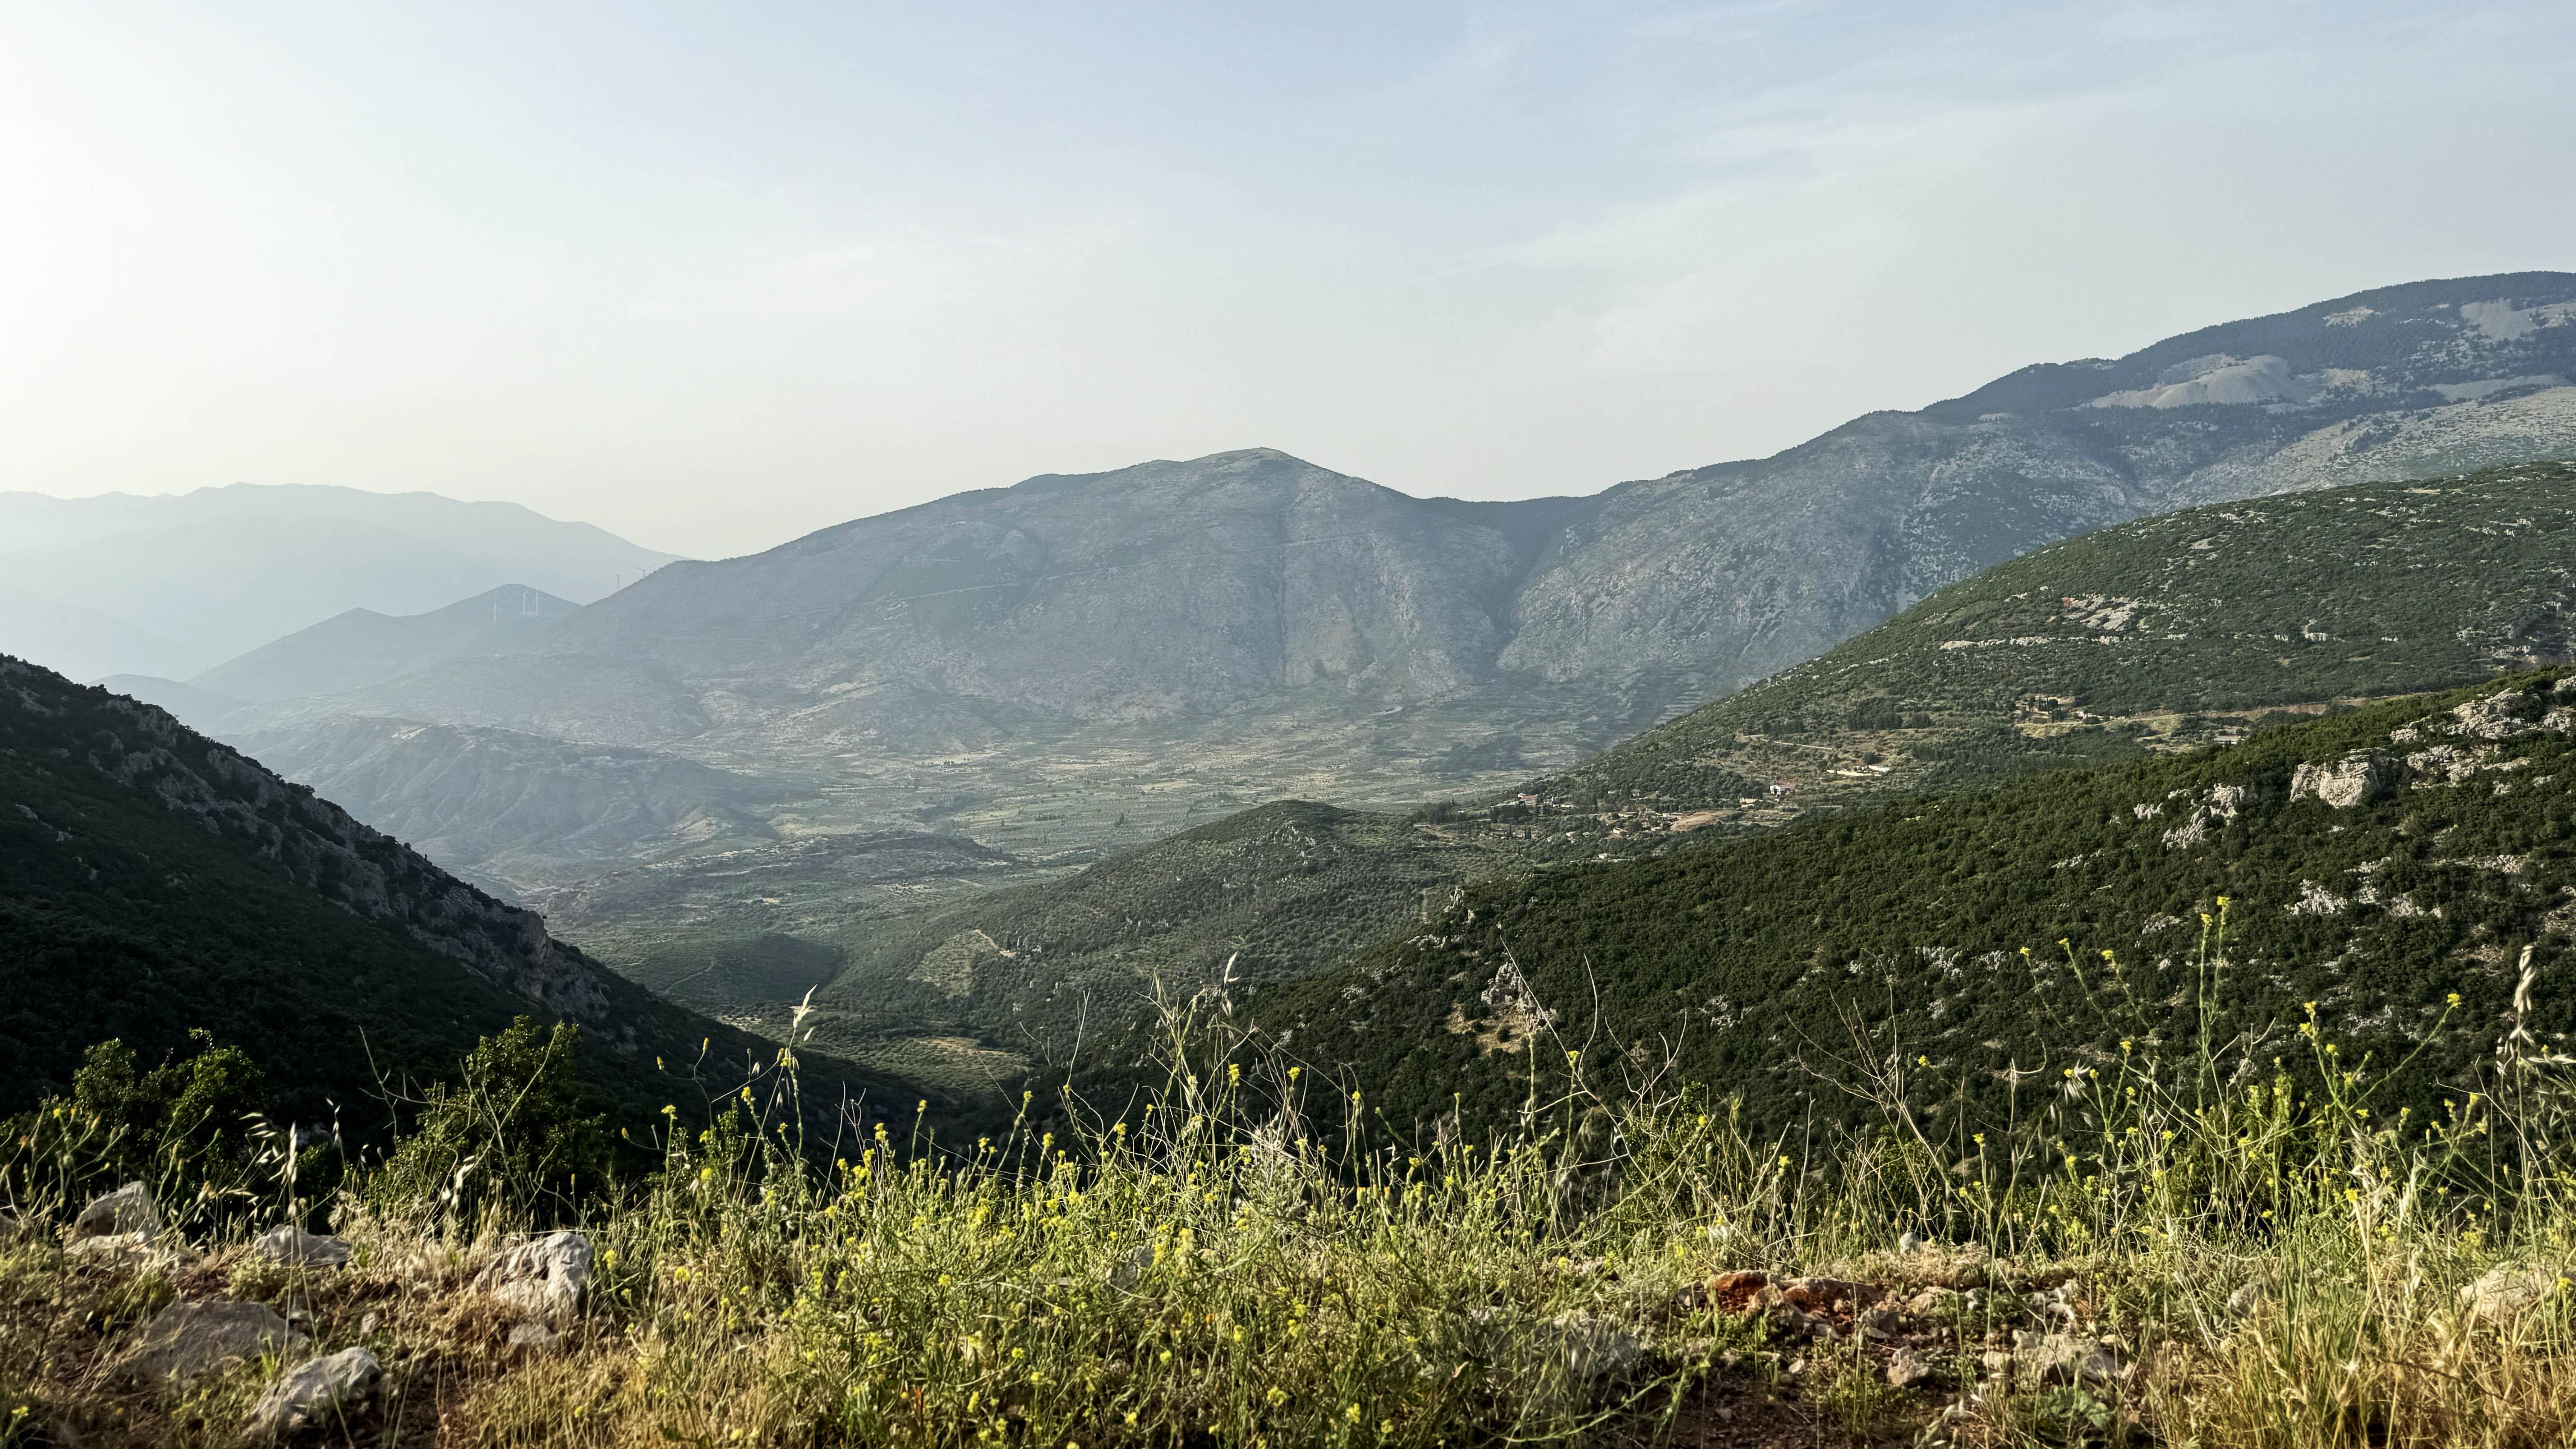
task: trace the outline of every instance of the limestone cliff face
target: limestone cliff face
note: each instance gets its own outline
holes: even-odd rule
[[[1919,415],[1878,414],[1761,463],[1723,465],[1616,488],[1574,529],[1516,603],[1516,631],[1502,664],[1554,680],[1590,679],[1629,695],[1641,714],[1724,692],[1815,653],[1904,607],[1933,588],[2034,545],[2132,516],[2142,504],[2135,478],[2065,422],[1941,424]]]

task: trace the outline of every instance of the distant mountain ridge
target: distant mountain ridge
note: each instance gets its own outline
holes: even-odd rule
[[[191,686],[243,701],[263,702],[356,689],[469,654],[496,652],[580,611],[582,606],[514,582],[425,613],[393,616],[362,608],[351,610],[240,655],[186,681]]]
[[[1949,582],[2031,547],[2150,511],[2340,481],[2576,453],[2576,274],[2530,273],[2389,288],[2175,338],[2118,361],[2038,366],[1917,414],[1874,413],[1783,454],[1622,485],[1591,497],[1483,505],[1414,498],[1262,449],[1076,477],[1046,476],[829,528],[759,555],[668,568],[601,608],[512,647],[501,664],[435,671],[351,702],[375,712],[648,746],[757,731],[787,748],[935,750],[1043,729],[1222,714],[1293,696],[1340,698],[1363,710],[1450,700],[1488,688],[1571,685],[1628,728],[1803,659]]]
[[[0,582],[0,641],[31,658],[55,661],[66,674],[87,679],[110,673],[127,673],[153,677],[182,676],[193,672],[206,661],[199,651],[117,616],[77,603],[47,597]]]
[[[579,604],[594,600],[672,560],[593,526],[550,519],[514,503],[465,503],[427,493],[381,494],[339,486],[239,484],[164,496],[108,495],[70,500],[29,493],[0,493],[0,581],[57,611],[48,617],[0,598],[0,645],[83,678],[131,672],[180,679],[355,607],[404,616],[438,608],[503,585],[521,584]],[[62,610],[116,626],[65,624]]]
[[[98,687],[165,710],[182,723],[202,732],[217,733],[225,719],[245,708],[248,702],[165,677],[137,674],[115,674],[89,681]]]
[[[2257,319],[2225,323],[2169,338],[2117,360],[2091,359],[2026,367],[1963,396],[1925,408],[1925,417],[1959,423],[2003,412],[2028,413],[2078,408],[2163,410],[2202,405],[2263,404],[2287,409],[2323,403],[2336,412],[2383,401],[2429,404],[2495,399],[2568,384],[2566,344],[2548,334],[2576,319],[2566,272],[2529,272],[2400,284]]]

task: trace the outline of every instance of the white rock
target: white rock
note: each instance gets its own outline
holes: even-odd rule
[[[2300,883],[2300,898],[2285,908],[2289,914],[2325,917],[2340,914],[2351,903],[2346,899],[2338,896],[2313,881],[2302,879]]]
[[[495,1299],[533,1317],[555,1324],[568,1323],[579,1309],[591,1277],[593,1247],[586,1235],[572,1231],[557,1231],[506,1250],[480,1275],[479,1282]]]
[[[2254,1313],[2262,1306],[2269,1296],[2267,1286],[2258,1280],[2242,1285],[2230,1295],[2226,1305],[2226,1315],[2231,1322],[2240,1321]]]
[[[365,1401],[374,1391],[382,1369],[374,1356],[363,1347],[352,1347],[302,1363],[273,1382],[251,1412],[249,1431],[254,1440],[275,1440],[341,1416]]]
[[[2023,1333],[2016,1335],[2016,1352],[2027,1372],[2039,1382],[2099,1387],[2117,1382],[2125,1368],[2116,1353],[2097,1342],[2062,1333]]]
[[[294,1266],[339,1267],[347,1264],[351,1255],[350,1244],[336,1237],[305,1234],[290,1224],[282,1224],[259,1236],[252,1245],[253,1252],[274,1262]]]
[[[2251,793],[2245,786],[2217,785],[2209,788],[2180,825],[2163,832],[2165,846],[2173,849],[2188,848],[2206,839],[2212,827],[2234,822]]]
[[[2460,1290],[2459,1297],[2466,1319],[2473,1325],[2499,1326],[2509,1322],[2556,1290],[2561,1275],[2556,1270],[2528,1264],[2501,1264]]]
[[[2528,732],[2536,726],[2522,716],[2535,702],[2516,689],[2456,705],[2452,712],[2458,722],[2451,727],[2450,733],[2488,740],[2509,739]]]
[[[65,1250],[67,1258],[120,1271],[164,1272],[192,1260],[193,1254],[141,1231],[79,1238],[69,1243]]]
[[[2374,750],[2351,754],[2332,764],[2302,763],[2294,772],[2289,798],[2293,801],[2312,795],[2333,809],[2349,809],[2380,794],[2395,780],[2394,764],[2384,752]]]
[[[1902,1389],[1915,1387],[1933,1377],[1934,1369],[1930,1362],[1911,1347],[1901,1347],[1890,1356],[1886,1369],[1886,1379],[1891,1386]]]
[[[157,1316],[121,1362],[126,1372],[145,1381],[191,1380],[221,1369],[227,1363],[245,1361],[265,1354],[290,1352],[305,1342],[271,1308],[256,1302],[206,1301],[176,1303]]]
[[[163,1223],[149,1188],[141,1181],[133,1181],[95,1199],[85,1206],[74,1222],[71,1235],[74,1241],[97,1236],[141,1234],[147,1237],[156,1236],[162,1231]]]

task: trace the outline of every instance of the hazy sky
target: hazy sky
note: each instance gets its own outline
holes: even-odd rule
[[[2576,263],[2576,4],[2546,3],[1890,4],[685,4],[6,4],[0,34],[0,489],[165,492],[230,481],[327,483],[511,500],[698,556],[757,549],[825,523],[1021,477],[1266,444],[1412,492],[1496,497],[1572,491],[1785,447],[1864,410],[1922,406],[2030,361],[2120,353],[2175,331],[2407,279]]]

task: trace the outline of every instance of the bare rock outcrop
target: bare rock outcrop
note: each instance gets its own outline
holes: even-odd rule
[[[593,1246],[586,1234],[560,1230],[508,1249],[482,1272],[478,1281],[494,1298],[534,1320],[559,1326],[570,1322],[580,1307],[592,1277]]]
[[[2247,787],[2221,784],[2210,787],[2192,802],[2182,823],[2164,832],[2163,841],[2169,849],[2189,848],[2205,840],[2213,828],[2233,822],[2251,797]]]
[[[290,1353],[306,1340],[263,1303],[217,1300],[175,1303],[155,1317],[119,1365],[130,1377],[152,1383],[193,1381],[231,1364],[270,1354]]]
[[[131,1181],[90,1201],[77,1216],[69,1236],[76,1241],[95,1237],[140,1234],[148,1238],[162,1232],[163,1222],[154,1198],[147,1185],[139,1181]]]
[[[2302,763],[2294,773],[2289,797],[2293,801],[2313,796],[2335,810],[2352,808],[2384,793],[2396,782],[2395,764],[2384,751],[2370,750],[2352,754],[2330,764]]]
[[[2471,1326],[2504,1327],[2552,1294],[2564,1280],[2559,1270],[2527,1263],[2507,1263],[2496,1266],[2458,1292],[2463,1317]]]
[[[261,1443],[283,1439],[305,1429],[327,1423],[362,1404],[374,1392],[382,1371],[375,1356],[363,1347],[352,1347],[311,1359],[280,1375],[255,1405],[249,1421],[249,1437]]]
[[[252,1245],[252,1252],[273,1262],[289,1266],[326,1267],[346,1266],[351,1256],[351,1245],[337,1237],[307,1234],[289,1224],[282,1224],[261,1235]]]
[[[2037,1383],[2103,1387],[2118,1383],[2127,1368],[2117,1353],[2100,1342],[2067,1333],[2024,1333],[2017,1334],[2015,1355],[2025,1374]]]

